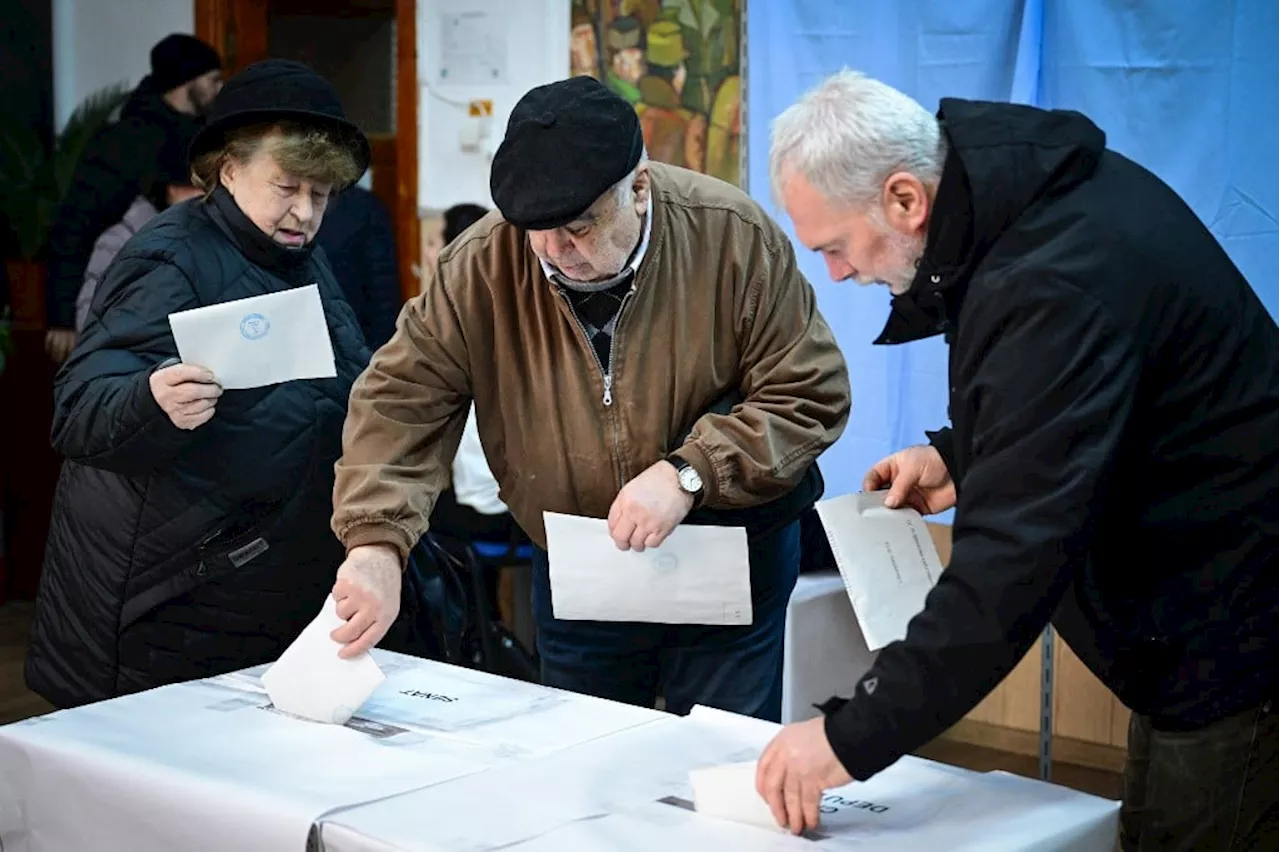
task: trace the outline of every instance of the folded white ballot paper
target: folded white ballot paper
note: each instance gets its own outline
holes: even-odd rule
[[[342,659],[337,655],[342,645],[331,638],[330,633],[345,622],[336,614],[336,602],[328,595],[320,613],[262,676],[261,682],[273,704],[279,710],[313,721],[344,725],[371,696],[384,679],[384,674],[368,652],[353,659]]]
[[[694,809],[699,813],[715,818],[752,825],[781,832],[785,830],[778,825],[768,805],[758,792],[755,785],[757,761],[747,761],[690,770],[689,779],[693,795]]]
[[[678,526],[661,546],[640,552],[617,550],[604,520],[547,512],[544,516],[548,546],[550,583],[554,616],[558,619],[716,625],[748,625],[753,619],[747,536],[743,528]]]
[[[244,389],[265,386],[298,379],[330,378],[336,376],[334,355],[318,287],[312,285],[215,304],[170,314],[169,321],[182,363],[204,367],[212,372],[224,389]]]
[[[816,506],[868,648],[872,652],[905,637],[909,621],[923,609],[926,596],[940,578],[943,569],[935,546],[921,515],[911,508],[891,509],[884,507],[885,491],[850,494],[819,502]]]

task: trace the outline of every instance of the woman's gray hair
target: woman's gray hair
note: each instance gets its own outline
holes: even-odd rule
[[[819,83],[773,121],[770,157],[770,175],[775,201],[779,203],[788,178],[800,174],[821,194],[835,204],[859,209],[877,203],[885,180],[895,172],[906,171],[928,186],[937,186],[945,160],[946,146],[937,118],[909,96],[861,73],[845,69]]]

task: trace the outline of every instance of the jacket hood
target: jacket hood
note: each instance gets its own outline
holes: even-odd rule
[[[877,343],[896,343],[940,333],[942,317],[928,306],[940,301],[934,294],[941,290],[961,291],[990,248],[1028,209],[1046,199],[1066,193],[1092,176],[1105,149],[1105,133],[1083,114],[1065,110],[1044,110],[1022,105],[943,98],[937,114],[948,144],[948,154],[930,218],[924,253],[910,290],[893,300],[893,315]]]
[[[157,91],[152,83],[152,78],[148,76],[142,79],[121,108],[120,120],[151,117],[176,112],[163,101],[162,93]]]
[[[172,108],[163,98],[164,93],[158,90],[154,84],[151,75],[143,78],[122,107],[119,117],[121,121],[131,120],[164,127],[177,126],[191,128],[190,133],[203,124],[203,119],[196,116],[184,114]]]

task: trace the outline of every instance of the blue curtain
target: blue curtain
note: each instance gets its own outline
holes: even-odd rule
[[[1113,0],[752,0],[747,5],[747,58],[748,178],[750,193],[786,227],[790,224],[770,198],[767,158],[770,120],[824,76],[850,66],[909,93],[932,111],[942,96],[1013,101],[1080,110],[1106,130],[1110,147],[1147,166],[1172,185],[1215,232],[1275,317],[1279,276],[1277,260],[1277,3],[1262,0],[1210,3],[1182,0],[1140,4]],[[830,283],[821,260],[797,245],[801,267],[817,290],[819,302],[846,355],[853,385],[853,413],[844,437],[821,461],[830,496],[858,490],[867,467],[893,450],[923,440],[923,431],[946,423],[946,349],[940,338],[892,348],[871,346],[888,314],[887,290]]]

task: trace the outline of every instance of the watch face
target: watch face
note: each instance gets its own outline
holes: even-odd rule
[[[682,489],[690,493],[696,493],[702,490],[703,484],[699,474],[693,467],[684,467],[679,474],[679,482]]]

